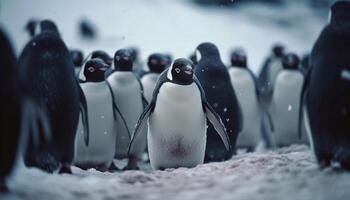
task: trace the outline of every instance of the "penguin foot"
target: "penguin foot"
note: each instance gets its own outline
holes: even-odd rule
[[[137,163],[138,159],[135,157],[130,157],[128,161],[128,162],[127,166],[122,169],[124,170],[140,170],[140,169]]]
[[[1,180],[0,183],[0,193],[8,193],[9,191],[9,190],[4,180]]]
[[[68,174],[72,174],[71,165],[67,163],[66,163],[62,164],[62,165],[59,171],[59,174],[63,174],[64,173]]]
[[[112,163],[109,168],[108,170],[109,172],[113,172],[120,171],[120,170],[112,161]]]

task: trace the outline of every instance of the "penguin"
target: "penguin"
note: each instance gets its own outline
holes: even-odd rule
[[[95,58],[99,58],[105,62],[109,67],[106,72],[105,75],[106,77],[110,74],[112,70],[111,66],[112,64],[112,60],[113,60],[109,55],[109,54],[104,51],[100,50],[96,50],[92,52],[91,52],[84,60],[78,76],[79,82],[85,82],[86,80],[86,78],[84,74],[84,67],[86,62],[90,60]]]
[[[204,160],[206,144],[206,119],[208,118],[213,125],[223,143],[225,148],[230,152],[231,144],[224,125],[219,116],[207,101],[205,93],[199,81],[194,74],[193,69],[193,64],[189,59],[179,58],[174,61],[170,68],[166,69],[159,77],[153,96],[152,100],[143,113],[137,123],[132,139],[130,143],[128,152],[132,155],[143,140],[144,136],[147,135],[148,147],[150,163],[153,170],[170,168],[185,167],[194,167],[199,164],[202,164]],[[148,122],[148,132],[143,131],[146,127]]]
[[[97,37],[97,32],[95,27],[90,21],[86,19],[82,19],[79,24],[79,31],[82,38],[87,39],[93,40],[94,39]]]
[[[230,76],[226,67],[221,60],[219,51],[214,44],[207,42],[199,45],[196,49],[196,59],[198,63],[195,67],[194,72],[201,84],[204,90],[210,104],[223,120],[223,122],[227,130],[232,148],[227,152],[221,142],[219,137],[214,133],[216,131],[210,123],[207,132],[208,132],[206,149],[205,162],[229,160],[235,152],[235,147],[237,138],[242,129],[242,125],[243,121],[241,108],[238,101],[235,91],[231,83]]]
[[[70,50],[70,55],[73,61],[75,73],[77,75],[79,74],[81,67],[83,63],[84,57],[83,53],[79,50]]]
[[[271,102],[269,105],[269,110],[272,117],[273,122],[274,126],[274,132],[273,134],[274,144],[278,147],[288,146],[292,144],[305,143],[306,145],[306,137],[299,139],[298,134],[298,119],[299,115],[300,98],[304,77],[302,73],[299,69],[300,62],[299,58],[296,54],[290,53],[285,55],[282,59],[283,70],[279,72],[276,78]]]
[[[94,168],[101,171],[106,171],[116,169],[116,167],[113,163],[116,147],[116,140],[117,134],[115,125],[116,121],[116,115],[119,114],[122,120],[125,120],[115,102],[110,85],[108,83],[105,79],[105,72],[109,67],[104,61],[98,58],[94,58],[85,63],[84,74],[86,78],[86,82],[80,84],[81,87],[85,95],[87,101],[90,136],[90,143],[87,147],[84,142],[84,136],[82,123],[79,123],[75,143],[75,154],[74,161],[75,165],[83,169]],[[127,122],[123,121],[125,127]]]
[[[266,106],[270,103],[272,96],[274,83],[277,75],[283,68],[282,63],[282,58],[285,53],[284,52],[284,46],[280,44],[277,44],[273,46],[272,51],[272,55],[267,58],[262,67],[260,73],[258,77],[259,88],[260,92],[260,97],[262,100],[264,104],[264,106]]]
[[[128,158],[128,165],[123,169],[127,170],[134,169],[138,169],[138,165],[137,163],[140,159],[145,150],[146,146],[146,136],[143,140],[138,147],[137,152],[129,157],[127,153],[128,149],[128,145],[132,136],[127,130],[134,130],[135,125],[138,119],[142,113],[145,105],[147,105],[143,95],[143,90],[142,85],[139,80],[133,72],[133,61],[131,51],[128,49],[121,49],[116,52],[114,56],[113,67],[114,71],[108,76],[107,81],[111,86],[114,98],[118,99],[116,103],[126,120],[128,129],[126,129],[117,117],[117,136],[116,153],[115,158],[120,159]]]
[[[30,139],[24,159],[25,165],[29,167],[37,167],[49,173],[55,172],[58,168],[60,173],[71,173],[71,164],[73,160],[74,152],[74,141],[79,118],[79,112],[81,112],[84,125],[84,140],[87,146],[89,142],[89,136],[86,99],[75,77],[73,63],[68,50],[65,44],[60,37],[58,30],[54,22],[47,20],[40,21],[41,32],[26,44],[19,58],[20,75],[21,79],[25,81],[27,89],[36,102],[37,102],[47,115],[47,120],[49,121],[51,137],[52,141],[50,143],[43,141],[38,144],[38,148],[34,148],[35,146],[33,139]],[[43,135],[48,132],[39,127]]]
[[[30,137],[34,138],[37,144],[39,141],[38,127],[42,127],[43,129],[48,130],[48,123],[44,114],[39,107],[27,94],[23,86],[24,85],[19,76],[18,65],[13,49],[7,37],[0,27],[0,48],[3,57],[0,60],[0,67],[1,71],[0,78],[0,123],[1,127],[0,142],[0,193],[10,192],[5,180],[10,176],[15,166],[16,161],[21,153],[23,154],[29,138]],[[48,140],[50,136],[43,138]]]
[[[312,49],[310,57],[309,70],[304,83],[301,98],[301,105],[299,123],[299,136],[301,133],[302,120],[303,121],[310,138],[311,147],[321,168],[329,167],[333,163],[339,163],[343,169],[350,170],[350,94],[350,59],[349,55],[350,49],[350,12],[350,1],[338,1],[332,5],[330,13],[330,21],[321,32]]]
[[[38,27],[38,20],[34,19],[30,19],[29,21],[28,19],[27,25],[26,23],[25,29],[28,33],[30,38],[33,38],[37,33],[38,35],[39,30],[38,29],[39,25]]]
[[[261,132],[260,128],[261,124],[261,109],[258,94],[259,96],[256,76],[252,72],[247,65],[247,57],[246,53],[242,50],[234,50],[231,55],[231,66],[229,70],[232,86],[236,92],[238,100],[242,109],[243,121],[243,127],[241,132],[238,137],[237,142],[237,148],[245,149],[249,152],[254,151],[258,144],[261,140]]]
[[[166,54],[154,53],[149,56],[147,64],[149,68],[149,73],[147,73],[141,78],[141,82],[144,90],[144,96],[146,99],[148,103],[152,100],[153,92],[157,82],[159,76],[171,63],[171,58],[169,58]]]

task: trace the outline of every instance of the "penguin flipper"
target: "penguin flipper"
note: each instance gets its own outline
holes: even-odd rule
[[[206,114],[206,116],[213,126],[216,131],[219,135],[223,142],[227,150],[229,151],[231,150],[231,146],[229,138],[224,125],[220,117],[216,112],[211,106],[208,102],[205,96],[205,93],[199,81],[195,75],[193,75],[193,79],[201,93],[201,98],[203,109]]]
[[[22,103],[22,109],[21,130],[21,134],[24,138],[22,142],[26,142],[29,135],[33,140],[34,146],[37,147],[40,145],[40,136],[42,130],[42,132],[44,137],[44,141],[51,142],[52,137],[51,132],[49,121],[46,113],[41,107],[32,100],[30,98],[26,98]],[[26,144],[23,145],[26,146]]]
[[[107,84],[112,100],[113,113],[114,119],[115,120],[117,119],[116,112],[118,113],[123,122],[123,124],[125,127],[128,133],[129,137],[130,140],[131,138],[131,133],[127,125],[125,117],[123,115],[117,105],[115,100],[115,96],[114,96],[112,88],[108,81],[105,81],[106,85]]]
[[[220,117],[210,105],[208,102],[205,102],[204,104],[206,116],[207,117],[222,140],[227,150],[229,151],[231,150],[231,146],[229,138],[224,125]]]
[[[90,145],[89,144],[90,136],[89,124],[88,117],[88,110],[86,98],[82,89],[77,80],[77,85],[79,93],[79,101],[80,99],[79,107],[82,118],[82,122],[84,129],[84,141],[86,146]]]
[[[136,144],[138,140],[141,136],[141,134],[145,134],[147,133],[146,131],[142,131],[145,127],[147,123],[149,117],[154,109],[155,105],[155,103],[153,100],[146,108],[142,114],[141,115],[135,127],[135,129],[131,140],[128,149],[128,155],[132,155],[133,149],[135,146],[139,146]]]
[[[145,97],[144,94],[144,89],[141,81],[140,78],[135,75],[135,77],[137,80],[139,84],[141,92],[141,94],[143,109],[145,109],[147,107],[148,103],[148,102]]]

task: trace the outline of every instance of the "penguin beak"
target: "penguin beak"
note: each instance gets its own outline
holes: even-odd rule
[[[193,70],[192,67],[188,66],[186,66],[186,70],[185,68],[184,73],[189,74],[187,75],[192,75],[193,74]]]

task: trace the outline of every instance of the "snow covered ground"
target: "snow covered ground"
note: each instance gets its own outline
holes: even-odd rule
[[[299,145],[262,153],[250,153],[237,156],[230,161],[200,165],[194,168],[169,169],[164,171],[152,171],[148,170],[111,173],[102,173],[95,171],[83,171],[77,168],[73,169],[73,175],[50,175],[35,169],[27,169],[21,168],[14,177],[11,186],[13,194],[5,196],[0,196],[1,200],[14,199],[30,199],[37,200],[41,199],[60,200],[72,199],[95,200],[128,199],[174,199],[185,200],[198,199],[202,200],[223,199],[252,200],[256,199],[283,200],[306,200],[310,199],[325,200],[342,200],[349,199],[350,193],[350,174],[341,170],[331,169],[320,170],[317,166],[313,157],[308,147]]]

